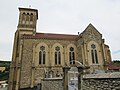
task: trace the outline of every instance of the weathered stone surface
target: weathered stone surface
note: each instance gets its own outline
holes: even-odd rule
[[[28,40],[23,40],[25,41],[23,45],[23,53],[22,60],[21,64],[22,64],[21,70],[20,81],[20,87],[23,88],[30,87],[31,75],[31,69],[32,55],[32,40],[30,39]]]
[[[120,73],[120,72],[114,72],[116,73],[111,73],[97,74],[92,74],[84,76],[82,86],[83,90],[88,90],[87,88],[89,88],[89,90],[115,90],[120,90],[120,75],[119,77]]]
[[[45,78],[47,79],[42,79],[42,90],[63,90],[63,82],[61,78],[53,78],[49,79],[51,78]]]
[[[116,76],[112,78],[104,78],[106,77],[100,78],[101,77],[95,78],[89,78],[91,77],[87,78],[83,78],[82,83],[82,90],[120,90],[120,78],[118,77],[117,79]],[[42,82],[42,89],[45,90],[63,90],[63,86],[64,82],[62,85],[62,77],[61,79],[55,78],[45,78],[47,79],[43,79]]]
[[[115,72],[111,73],[105,73],[93,74],[87,74],[82,77],[85,78],[120,78],[120,72]],[[114,81],[113,81],[111,82],[116,82]]]

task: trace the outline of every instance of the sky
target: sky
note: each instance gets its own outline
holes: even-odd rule
[[[20,7],[27,8],[31,7],[30,8],[38,9],[38,15],[37,28],[37,32],[50,33],[72,34],[78,34],[78,32],[81,32],[85,30],[85,29],[89,24],[90,23],[102,34],[104,39],[105,39],[105,44],[109,45],[111,51],[112,59],[115,60],[120,60],[120,0],[3,0],[0,4],[0,27],[1,31],[0,36],[0,60],[2,60],[11,61],[12,57],[13,44],[14,40],[14,34],[17,29],[19,15],[19,11],[18,8]]]

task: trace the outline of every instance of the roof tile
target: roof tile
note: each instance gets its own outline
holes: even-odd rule
[[[38,39],[42,38],[49,39],[72,39],[73,40],[77,38],[78,36],[78,35],[64,34],[60,34],[46,33],[36,33],[35,36],[31,35],[23,35],[24,38],[33,38]]]

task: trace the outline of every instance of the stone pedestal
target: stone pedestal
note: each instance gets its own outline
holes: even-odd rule
[[[66,66],[64,67],[63,68],[63,76],[64,74],[63,79],[63,90],[68,90],[68,72],[70,69],[70,67]]]
[[[78,90],[82,90],[81,84],[81,80],[83,72],[84,67],[82,66],[77,66],[78,70]]]
[[[79,75],[78,73],[78,90],[82,90],[82,86],[81,83],[82,85],[81,81],[82,81],[83,70],[91,68],[88,66],[79,65],[78,67],[77,65]]]

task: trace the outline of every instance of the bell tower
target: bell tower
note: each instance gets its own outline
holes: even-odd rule
[[[19,32],[20,30],[20,34],[35,34],[36,32],[36,28],[38,16],[38,10],[37,9],[25,8],[19,8],[19,17],[18,28],[17,26],[18,30]]]
[[[38,16],[38,11],[37,9],[25,8],[19,8],[19,18],[18,22],[17,31],[15,32],[14,41],[13,51],[12,58],[12,62],[10,68],[10,72],[9,77],[10,75],[9,82],[8,90],[18,90],[19,88],[20,83],[18,82],[20,82],[21,64],[22,57],[21,54],[22,56],[23,41],[21,38],[21,36],[26,35],[35,35],[36,31],[36,28]]]

